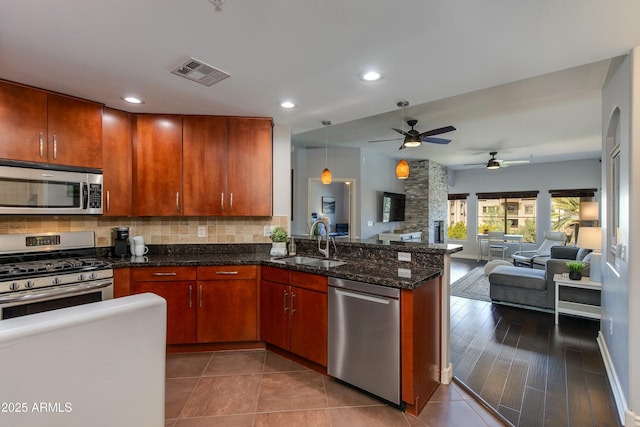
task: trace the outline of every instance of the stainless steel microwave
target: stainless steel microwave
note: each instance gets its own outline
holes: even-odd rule
[[[89,170],[71,167],[44,165],[29,163],[2,161],[0,165],[0,214],[77,215],[98,215],[103,213],[102,200],[103,177],[101,171],[96,169]]]

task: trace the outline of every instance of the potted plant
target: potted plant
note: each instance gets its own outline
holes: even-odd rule
[[[282,227],[278,226],[271,231],[270,237],[272,241],[272,247],[270,253],[271,256],[287,256],[287,251],[286,244],[288,240],[288,234],[286,230]]]
[[[569,270],[569,278],[572,280],[581,280],[582,276],[582,271],[585,267],[585,263],[581,261],[569,261],[565,264],[568,266]]]

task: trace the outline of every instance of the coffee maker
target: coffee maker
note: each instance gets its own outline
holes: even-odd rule
[[[129,255],[129,239],[130,229],[127,227],[116,227],[112,229],[112,255],[115,257],[125,257]]]

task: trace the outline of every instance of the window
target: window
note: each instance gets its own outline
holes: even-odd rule
[[[504,231],[506,234],[523,235],[523,242],[535,243],[536,239],[536,213],[537,191],[522,192],[486,193],[477,193],[478,199],[478,233],[483,233],[487,231]]]
[[[447,234],[449,239],[456,240],[467,240],[467,200],[468,194],[449,194],[448,211],[448,224]]]
[[[551,227],[552,231],[560,231],[566,233],[568,243],[574,244],[577,236],[576,230],[580,224],[580,202],[588,201],[592,201],[595,195],[596,189],[572,189],[570,190],[550,190],[551,198]]]

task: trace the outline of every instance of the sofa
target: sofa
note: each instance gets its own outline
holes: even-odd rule
[[[494,268],[488,276],[490,285],[490,297],[493,302],[500,303],[514,304],[551,312],[555,311],[555,284],[552,277],[556,274],[568,273],[569,269],[565,262],[569,260],[577,260],[585,262],[587,265],[583,271],[583,276],[589,276],[589,269],[590,251],[573,246],[553,246],[551,250],[551,256],[546,262],[544,270],[521,267],[501,265]],[[593,304],[598,295],[587,293],[583,290],[567,288],[563,290],[562,299]]]

